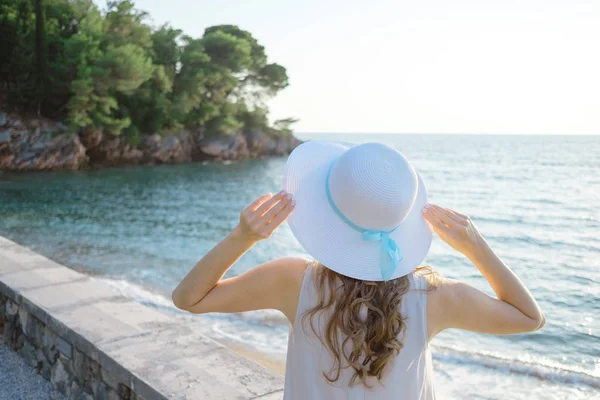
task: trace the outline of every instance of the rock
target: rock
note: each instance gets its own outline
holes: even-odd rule
[[[86,128],[82,129],[79,135],[80,140],[82,144],[88,151],[94,148],[100,144],[103,138],[103,131],[99,128],[93,128],[89,127],[91,128]]]
[[[108,398],[110,400],[121,400],[121,398],[118,393],[118,392],[112,389],[109,391]]]
[[[201,152],[215,160],[221,161],[222,160],[229,160],[247,158],[249,155],[246,139],[243,135],[234,135],[230,136],[221,136],[206,138],[201,140],[198,145]]]
[[[63,134],[58,136],[54,134],[65,127],[61,124],[52,123],[45,121],[36,121],[37,128],[32,133],[19,120],[11,120],[10,125],[0,132],[0,169],[18,171],[45,170],[74,170],[87,163],[87,157],[85,153],[85,147],[80,143],[78,135],[69,135]]]
[[[45,379],[50,380],[51,376],[51,365],[49,361],[45,356],[44,352],[42,348],[38,348],[37,352],[38,366],[37,364],[38,371]]]
[[[100,379],[101,377],[101,368],[100,364],[96,361],[90,358],[88,359],[89,365],[90,375],[92,378],[96,378]]]
[[[79,350],[75,348],[73,353],[73,368],[75,373],[75,377],[81,385],[86,385],[90,379],[89,372],[89,368],[88,357],[84,353]]]
[[[109,400],[109,396],[110,388],[103,382],[99,381],[95,381],[92,385],[92,387],[94,399],[99,400]]]
[[[42,348],[44,352],[44,355],[51,365],[53,365],[59,357],[60,353],[56,345],[56,335],[52,332],[53,331],[46,326],[44,328],[44,332],[42,344]]]
[[[163,139],[154,153],[153,158],[157,161],[165,163],[171,160],[176,160],[181,158],[182,149],[178,138],[172,135],[170,135]]]
[[[48,377],[46,379],[50,379],[50,365],[48,361],[45,357],[43,352],[41,348],[37,347],[36,350],[36,364],[35,368],[38,373],[42,374],[42,370],[46,367],[43,366],[46,366],[47,372]]]
[[[74,380],[71,382],[70,391],[70,398],[73,399],[73,400],[78,398],[81,392],[81,388],[79,384]]]
[[[56,336],[55,342],[57,347],[59,351],[59,358],[65,357],[66,360],[72,359],[73,355],[73,346],[72,344],[61,337],[60,336]]]
[[[123,384],[120,384],[118,389],[118,393],[120,398],[126,400],[131,400],[132,390],[127,386]]]
[[[85,388],[81,387],[75,380],[71,384],[71,389],[70,398],[73,400],[94,400],[92,394],[88,393]]]
[[[29,165],[27,169],[44,170],[77,170],[83,165],[87,163],[88,159],[85,148],[81,143],[77,135],[72,134],[70,135],[61,135],[52,140],[40,155],[34,162],[33,165]]]
[[[290,135],[282,135],[276,137],[276,144],[272,155],[281,156],[290,154],[296,147],[302,143],[302,142],[293,135],[289,134]]]
[[[172,134],[165,137],[164,138],[157,134],[150,135],[143,140],[141,148],[144,154],[143,156],[146,163],[173,163],[188,162],[193,161],[191,157],[193,146],[189,132],[182,131],[177,134]]]
[[[80,386],[77,382],[73,381],[72,383],[71,381],[71,393],[70,398],[74,400],[94,400],[94,398],[91,393],[88,393],[87,389]]]
[[[23,131],[27,130],[27,129],[24,123],[19,119],[11,119],[8,124],[8,126],[13,128],[16,131]]]
[[[277,135],[269,131],[247,130],[234,135],[205,138],[203,127],[181,130],[163,137],[159,133],[142,136],[142,143],[135,145],[130,143],[126,138],[110,134],[99,128],[84,128],[77,134],[60,133],[66,130],[65,125],[42,118],[33,118],[26,121],[21,117],[0,112],[0,170],[19,171],[46,170],[76,170],[88,166],[103,167],[148,164],[178,163],[196,161],[223,161],[275,155],[282,156],[290,153],[300,142],[291,135]]]
[[[38,360],[37,357],[37,349],[29,340],[25,339],[23,347],[19,351],[19,353],[23,358],[28,365],[36,369]]]
[[[282,156],[287,155],[302,142],[291,134],[271,133],[267,132],[267,133],[254,130],[245,130],[244,135],[247,140],[251,157],[272,156]]]
[[[155,133],[156,134],[149,135],[144,137],[142,144],[144,150],[149,149],[154,149],[158,148],[160,144],[162,139],[160,135]]]
[[[58,360],[52,368],[51,375],[51,381],[54,387],[59,391],[69,396],[71,388],[71,377],[67,369],[64,364],[64,360]]]
[[[101,368],[101,379],[110,387],[114,389],[118,389],[120,383],[121,383],[118,378],[117,378],[112,374],[107,371],[103,368]]]
[[[32,343],[37,347],[42,346],[43,342],[44,326],[36,317],[30,316],[26,327],[23,328],[27,336]]]
[[[236,136],[220,136],[218,137],[208,138],[201,141],[199,145],[202,152],[210,156],[216,157],[220,156],[234,148],[236,140]]]
[[[184,148],[179,138],[174,135],[170,135],[163,139],[158,133],[144,138],[139,148],[130,144],[123,138],[116,136],[111,136],[107,137],[97,146],[88,153],[91,164],[106,166],[125,165],[148,164],[158,164],[173,163],[191,161],[191,148]]]
[[[39,371],[40,375],[46,379],[46,380],[50,380],[51,378],[51,365],[47,362],[43,362],[41,367]]]
[[[261,132],[254,130],[248,130],[244,132],[244,136],[246,137],[250,153],[255,157],[257,156],[268,155],[272,153],[276,146],[275,140],[271,137]]]
[[[19,305],[10,300],[6,300],[5,310],[5,314],[7,318],[11,318],[17,315],[19,310]]]
[[[4,341],[15,350],[19,350],[22,346],[24,341],[24,336],[22,333],[21,325],[19,317],[19,306],[10,300],[7,300],[5,305],[4,316],[4,324],[3,333]]]
[[[5,311],[5,307],[6,299],[0,292],[0,332],[3,332],[4,326],[6,320]]]
[[[0,132],[0,146],[5,145],[9,145],[11,141],[11,135],[10,131],[3,131],[5,132]]]
[[[122,159],[124,164],[133,165],[138,164],[142,159],[144,155],[142,151],[134,147],[130,146],[126,146],[123,151],[121,155],[121,161]]]
[[[90,164],[96,165],[111,166],[119,165],[124,148],[126,144],[124,140],[118,136],[107,134],[99,144],[86,152],[89,158]]]

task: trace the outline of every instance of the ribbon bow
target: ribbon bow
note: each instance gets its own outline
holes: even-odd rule
[[[390,279],[398,264],[403,259],[403,255],[400,249],[394,240],[389,237],[390,232],[370,230],[364,230],[362,233],[362,239],[368,241],[381,241],[380,250],[380,264],[382,279],[386,281]]]
[[[403,259],[403,255],[400,249],[390,235],[396,228],[389,231],[368,230],[357,225],[347,218],[336,205],[331,196],[329,188],[329,176],[331,172],[332,163],[328,172],[326,180],[326,192],[329,203],[336,214],[350,227],[362,233],[362,239],[366,241],[380,241],[380,266],[382,279],[385,281],[389,280],[393,274],[399,262]]]

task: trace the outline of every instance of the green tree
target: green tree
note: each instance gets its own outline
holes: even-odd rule
[[[276,120],[273,124],[273,128],[280,133],[287,134],[291,134],[292,130],[291,131],[291,126],[299,121],[298,119],[294,118],[286,118],[284,119]]]
[[[0,0],[0,86],[9,104],[24,111],[36,111],[40,114],[66,122],[74,130],[89,127],[98,127],[114,134],[123,134],[134,141],[144,134],[172,132],[184,128],[204,127],[208,135],[234,134],[245,128],[275,132],[269,127],[265,100],[289,85],[285,67],[269,62],[264,48],[250,33],[234,25],[220,25],[207,28],[201,38],[185,36],[182,31],[166,25],[153,29],[146,22],[148,14],[135,8],[134,3],[128,0],[109,1],[105,9],[101,11],[92,0]],[[282,132],[289,130],[289,125],[277,131]]]
[[[45,35],[45,22],[43,4],[42,0],[35,0],[35,19],[36,23],[35,32],[35,44],[37,67],[37,90],[38,94],[37,103],[37,114],[41,116],[41,107],[44,100],[47,75],[47,56],[48,58]]]
[[[35,84],[36,80],[34,40],[35,24],[35,15],[30,1],[8,0],[0,0],[0,30],[2,34],[0,42],[0,78],[11,102],[15,106],[24,110],[32,109],[38,97]]]

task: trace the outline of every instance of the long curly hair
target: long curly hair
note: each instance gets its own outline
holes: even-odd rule
[[[368,388],[367,377],[374,377],[381,380],[385,367],[392,357],[398,354],[403,347],[403,337],[406,326],[406,317],[402,316],[400,311],[403,297],[409,290],[409,277],[405,276],[389,281],[363,281],[338,274],[315,261],[315,284],[318,294],[318,301],[315,307],[306,311],[302,316],[303,327],[307,319],[312,330],[322,343],[332,353],[334,364],[329,372],[322,371],[324,376],[331,383],[336,382],[340,377],[342,369],[351,368],[355,371],[349,385],[353,386],[358,378]],[[314,317],[327,309],[333,309],[323,332],[319,332],[314,323]],[[430,267],[419,267],[416,272],[426,276],[430,284],[428,289],[435,289],[436,275]],[[364,312],[366,307],[366,319]]]

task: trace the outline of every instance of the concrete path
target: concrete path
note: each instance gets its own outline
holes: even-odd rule
[[[4,343],[2,336],[0,334],[0,400],[66,400],[66,397],[53,389],[51,383],[35,372],[35,370],[26,364],[23,358]]]

